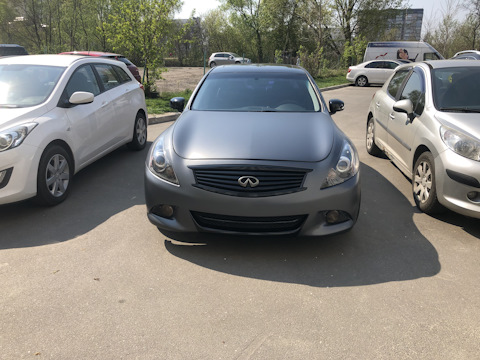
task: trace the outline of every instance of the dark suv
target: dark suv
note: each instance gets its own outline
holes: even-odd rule
[[[25,48],[19,45],[15,44],[0,44],[0,57],[7,56],[28,55],[28,53],[25,49]]]

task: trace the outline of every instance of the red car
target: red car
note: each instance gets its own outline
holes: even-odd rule
[[[127,67],[130,71],[137,81],[141,83],[141,77],[138,69],[136,65],[135,65],[123,55],[113,53],[96,51],[72,51],[68,52],[63,52],[59,54],[75,55],[94,56],[115,59],[121,61],[126,64]]]

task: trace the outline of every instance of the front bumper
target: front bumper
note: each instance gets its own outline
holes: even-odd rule
[[[148,217],[151,223],[161,229],[174,232],[210,232],[240,234],[261,235],[296,234],[303,236],[322,236],[346,231],[353,227],[357,219],[360,205],[360,191],[359,174],[341,184],[321,190],[313,171],[307,175],[305,182],[306,190],[284,195],[261,197],[240,197],[221,194],[197,188],[191,185],[195,183],[193,175],[185,172],[179,177],[181,185],[177,186],[164,181],[155,176],[146,166],[145,171],[145,194]],[[229,221],[245,220],[249,224],[242,230],[238,230],[234,227],[228,230],[209,226],[208,221],[200,223],[195,220],[192,213],[199,213]],[[273,218],[288,219],[302,219],[298,227],[287,230],[275,227],[269,230],[267,224],[261,232],[257,231],[258,227],[249,227],[257,219],[261,221],[268,221]],[[346,216],[346,220],[332,225],[327,222],[326,213],[332,210],[337,210]],[[159,216],[156,210],[159,205],[168,205],[173,207],[175,213],[169,218]]]
[[[439,155],[435,160],[435,169],[437,193],[437,197],[440,203],[449,209],[463,215],[475,218],[480,218],[480,162],[475,161],[461,156],[450,150],[446,150]]]
[[[24,143],[18,147],[0,153],[0,172],[10,169],[11,173],[7,183],[6,181],[0,189],[0,204],[6,204],[26,199],[36,195],[37,187],[37,178],[38,166],[41,155],[37,148]]]

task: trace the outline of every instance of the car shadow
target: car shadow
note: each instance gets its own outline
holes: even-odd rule
[[[62,203],[53,207],[41,207],[29,200],[0,206],[0,249],[16,248],[36,246],[66,241],[87,233],[114,215],[135,205],[144,204],[144,169],[145,159],[151,142],[147,142],[146,148],[141,151],[131,151],[125,145],[83,169],[73,177],[71,192],[68,198]]]
[[[165,247],[172,255],[203,267],[233,275],[278,282],[301,284],[317,287],[341,287],[376,284],[394,281],[402,281],[434,276],[440,272],[441,267],[436,249],[420,232],[413,221],[413,215],[419,212],[399,191],[378,172],[362,163],[362,202],[359,219],[351,231],[339,235],[317,238],[287,237],[255,237],[194,234],[175,235],[169,234],[165,239]]]

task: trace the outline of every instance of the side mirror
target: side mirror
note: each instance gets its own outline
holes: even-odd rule
[[[175,97],[170,100],[170,106],[171,108],[179,111],[179,112],[183,112],[185,105],[185,98],[181,97]]]
[[[329,111],[330,115],[332,115],[339,111],[345,110],[344,109],[344,102],[338,99],[333,99],[329,101]]]
[[[78,91],[73,93],[69,99],[70,104],[75,104],[75,105],[92,103],[94,100],[94,94],[89,92]]]
[[[407,114],[408,116],[412,115],[414,110],[412,101],[409,99],[403,99],[405,100],[400,100],[394,103],[393,108],[394,111]]]

